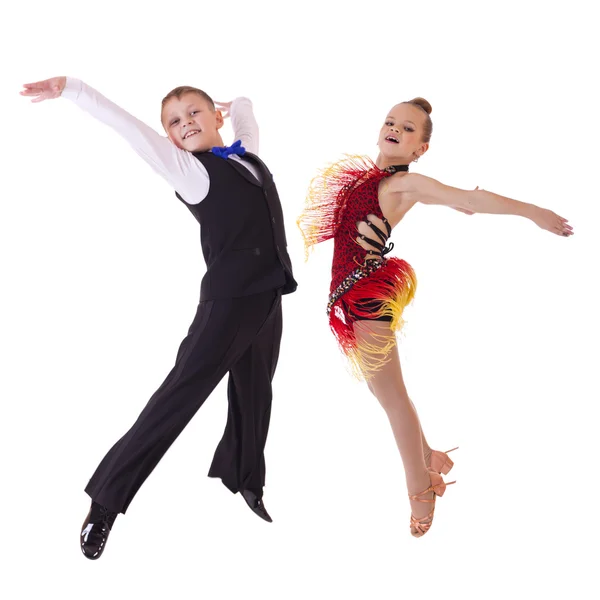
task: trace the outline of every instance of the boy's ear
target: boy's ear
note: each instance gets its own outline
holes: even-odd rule
[[[217,110],[215,111],[216,117],[216,121],[217,129],[220,129],[224,124],[224,118],[223,118],[221,110]]]

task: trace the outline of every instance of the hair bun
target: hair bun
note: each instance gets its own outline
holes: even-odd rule
[[[421,97],[417,97],[409,101],[410,104],[413,104],[418,106],[424,110],[427,114],[431,114],[432,110],[432,107],[430,103],[425,99]]]

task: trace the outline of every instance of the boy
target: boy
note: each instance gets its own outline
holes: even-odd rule
[[[37,102],[63,96],[118,132],[147,163],[171,184],[179,198],[201,224],[201,245],[208,270],[202,280],[198,310],[187,335],[179,349],[174,367],[129,431],[116,443],[101,462],[85,489],[93,501],[81,533],[81,550],[88,559],[100,558],[117,514],[124,513],[139,488],[224,375],[229,372],[228,394],[229,408],[226,429],[215,453],[208,476],[219,477],[234,494],[239,491],[252,510],[265,521],[271,521],[262,501],[265,472],[264,450],[269,423],[272,394],[271,384],[276,367],[282,331],[281,295],[294,292],[297,288],[287,250],[282,210],[272,175],[258,157],[258,131],[249,99],[241,98],[219,105],[230,112],[237,142],[226,149],[219,132],[224,118],[208,94],[194,87],[175,88],[163,99],[161,118],[167,139],[77,79],[59,77],[25,85],[21,94]]]

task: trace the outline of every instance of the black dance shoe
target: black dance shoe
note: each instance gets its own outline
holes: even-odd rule
[[[261,498],[260,500],[255,493],[249,490],[242,490],[241,493],[244,499],[253,512],[263,519],[268,522],[272,522],[272,519],[266,510]]]
[[[82,527],[80,539],[80,546],[83,553],[88,559],[95,560],[101,556],[105,547],[107,539],[118,513],[111,511],[93,501],[90,510]]]

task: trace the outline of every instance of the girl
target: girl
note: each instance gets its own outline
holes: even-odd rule
[[[416,278],[412,267],[403,260],[385,257],[394,244],[386,245],[393,229],[416,203],[444,205],[467,214],[481,213],[518,215],[529,219],[543,229],[567,238],[574,233],[567,220],[548,210],[481,190],[468,191],[450,187],[423,175],[407,173],[409,164],[418,160],[428,149],[432,131],[431,105],[422,97],[393,106],[380,131],[378,145],[380,153],[375,163],[365,157],[349,157],[325,169],[311,183],[305,209],[297,222],[305,239],[306,253],[314,244],[334,238],[334,249],[330,294],[327,309],[331,328],[356,375],[364,380],[387,413],[404,466],[412,512],[410,522],[412,536],[421,537],[431,528],[436,496],[442,496],[446,486],[440,474],[447,474],[453,465],[447,453],[431,450],[423,434],[418,418],[403,381],[395,334],[401,328],[403,308],[413,299],[416,288]]]

